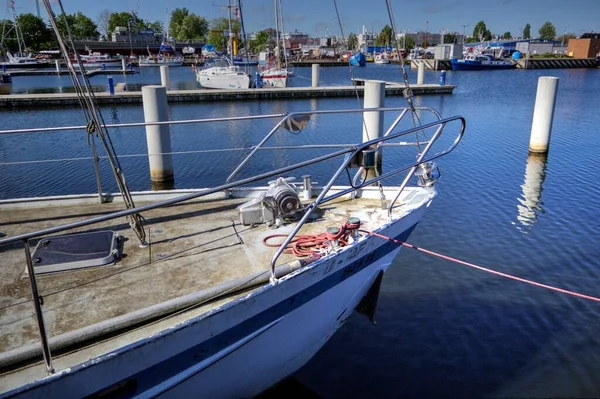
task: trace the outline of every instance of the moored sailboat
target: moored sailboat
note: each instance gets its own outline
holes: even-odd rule
[[[98,175],[98,193],[1,200],[3,266],[0,270],[0,292],[5,293],[0,314],[0,397],[93,397],[253,397],[305,365],[355,311],[374,321],[382,277],[437,195],[436,183],[440,175],[435,161],[453,151],[463,136],[465,125],[463,117],[442,118],[434,109],[413,106],[388,108],[319,110],[265,115],[240,115],[168,122],[191,128],[197,123],[198,133],[214,123],[218,135],[266,129],[254,144],[221,148],[208,147],[196,150],[228,159],[217,182],[200,189],[130,192],[86,75],[78,92],[87,122],[79,128],[90,140],[95,168],[107,160],[120,193],[104,192]],[[152,150],[148,158],[165,165],[172,154],[170,149]],[[426,123],[402,129],[415,113]],[[144,87],[146,94],[167,94],[163,86]],[[327,133],[338,131],[340,117],[349,122],[342,136]],[[103,146],[107,159],[96,157],[96,142]],[[312,181],[306,170],[318,173],[321,184]],[[43,0],[55,28],[50,0]],[[374,82],[374,92],[380,93],[385,82]],[[154,120],[146,124],[149,133],[156,133]],[[137,128],[139,124],[126,123],[118,128]],[[57,130],[32,127],[29,132]],[[67,53],[65,43],[58,37],[63,53]],[[293,176],[303,176],[301,183],[294,182]],[[384,131],[384,119],[391,123]],[[210,143],[210,135],[200,141]]]

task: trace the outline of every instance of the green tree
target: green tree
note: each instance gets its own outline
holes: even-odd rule
[[[488,30],[484,21],[479,21],[475,26],[473,32],[473,37],[477,40],[475,41],[479,41],[483,40],[484,41],[491,40],[492,36],[491,32]]]
[[[163,33],[164,29],[163,27],[163,23],[157,20],[157,21],[150,23],[149,23],[147,27],[151,29],[156,33]]]
[[[448,43],[449,44],[455,43],[457,39],[457,37],[456,33],[448,33],[444,35],[444,43]]]
[[[75,13],[77,14],[70,14],[57,18],[57,25],[62,36],[66,38],[66,23],[68,23],[72,34],[75,37],[97,37],[101,34],[97,31],[97,26],[91,19],[80,12]]]
[[[555,40],[556,36],[556,30],[552,23],[548,21],[546,21],[539,30],[538,32],[540,35],[540,39],[545,40]]]
[[[249,45],[251,51],[255,54],[265,50],[268,47],[273,47],[274,43],[271,38],[269,32],[265,31],[261,31],[257,33],[255,40],[254,39]]]
[[[53,37],[52,32],[47,27],[43,19],[30,13],[22,14],[17,17],[17,22],[23,35],[23,39],[28,49],[35,51],[51,46]]]
[[[176,37],[178,36],[178,33],[181,28],[184,19],[189,15],[189,10],[184,7],[182,8],[177,8],[172,11],[171,15],[168,29],[171,36]]]
[[[207,39],[208,43],[212,43],[218,51],[223,51],[227,49],[228,41],[228,37],[226,33],[229,29],[229,20],[226,18],[218,18],[211,21],[210,26],[210,31]],[[240,30],[240,21],[232,21],[232,32],[235,34],[239,34]]]
[[[145,27],[145,23],[143,19],[138,18],[135,13],[123,12],[113,13],[109,16],[108,28],[109,33],[113,33],[116,27],[128,27],[128,22],[132,21],[131,27],[133,31],[134,30],[140,29]]]
[[[177,32],[174,36],[178,41],[193,40],[198,40],[202,38],[207,34],[208,30],[208,21],[204,18],[192,13],[184,17],[184,18],[179,26],[179,30]]]
[[[347,46],[348,50],[352,50],[353,51],[357,49],[358,45],[358,38],[356,34],[354,33],[350,33],[348,37],[348,41]]]
[[[406,51],[409,52],[415,47],[415,43],[414,39],[410,36],[405,36],[405,38],[403,41],[405,48]]]
[[[377,37],[375,41],[375,45],[378,46],[386,46],[391,44],[392,42],[392,30],[390,26],[387,25],[386,24],[380,33]]]
[[[529,23],[527,23],[523,31],[523,38],[526,39],[530,39],[531,37],[531,32],[530,34],[531,27]]]
[[[504,39],[511,39],[512,37],[511,33],[508,31],[506,32],[502,35],[503,40]]]

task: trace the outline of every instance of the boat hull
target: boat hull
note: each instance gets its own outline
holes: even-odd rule
[[[366,56],[362,53],[359,52],[349,57],[349,61],[352,66],[366,66]]]
[[[217,74],[202,73],[200,70],[196,74],[198,83],[204,88],[213,89],[248,89],[250,86],[250,79],[248,75],[241,72],[237,73]]]
[[[263,87],[287,87],[288,70],[284,69],[271,69],[265,71],[261,73],[261,80]]]
[[[182,66],[184,61],[183,57],[178,57],[173,59],[160,59],[156,58],[144,59],[140,59],[138,63],[138,67],[158,67],[162,66],[177,67]]]
[[[516,68],[516,64],[512,63],[508,61],[492,61],[489,63],[483,63],[479,61],[464,60],[452,59],[451,61],[452,69],[456,71],[459,70],[487,70],[508,69],[512,69]]]
[[[74,367],[24,386],[5,395],[25,398],[42,397],[83,397],[115,389],[112,394],[127,397],[251,397],[263,391],[303,366],[328,340],[353,312],[381,272],[385,272],[402,247],[397,244],[374,236],[369,236],[353,246],[323,258],[271,284],[204,314],[199,315],[172,328]],[[419,222],[429,203],[428,201],[402,217],[382,227],[379,233],[405,241]]]

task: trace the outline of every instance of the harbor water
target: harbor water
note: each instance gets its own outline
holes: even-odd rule
[[[494,270],[600,298],[600,189],[594,178],[600,174],[598,143],[600,120],[596,100],[600,86],[600,71],[593,69],[560,69],[456,72],[446,73],[446,84],[457,85],[453,95],[415,97],[415,105],[436,108],[443,116],[462,115],[468,120],[466,134],[458,149],[438,162],[443,176],[437,187],[440,193],[409,240],[415,245]],[[470,397],[600,397],[600,341],[595,337],[600,325],[600,303],[522,283],[404,248],[383,279],[375,326],[359,314],[352,316],[327,344],[294,378],[319,396],[329,398]],[[95,193],[96,185],[85,132],[65,132],[0,136],[0,198],[83,193]],[[221,182],[233,168],[228,157],[197,151],[229,145],[240,147],[252,145],[273,126],[273,121],[260,121],[251,126],[229,123],[227,132],[210,125],[184,125],[171,127],[176,188],[196,188]],[[361,106],[356,98],[283,101],[180,103],[170,105],[170,119],[217,118],[308,110],[355,108]],[[528,149],[537,81],[541,75],[560,78],[549,155],[528,156]],[[143,129],[111,129],[112,139],[132,190],[151,189]],[[2,130],[85,124],[80,108],[1,109]],[[401,81],[399,65],[369,65],[365,68],[320,68],[321,85],[349,85],[351,77]],[[69,76],[15,77],[14,92],[31,93],[71,91]],[[140,104],[101,108],[106,123],[143,122],[143,111]],[[158,68],[127,76],[114,74],[115,83],[127,83],[129,90],[161,82]],[[198,88],[190,68],[172,68],[170,82],[172,90]],[[298,67],[290,85],[310,86],[311,69]],[[105,160],[102,164],[104,191],[117,191]],[[346,133],[352,121],[340,116],[339,129],[319,136],[326,142],[328,135]],[[96,91],[106,90],[106,77],[91,78]],[[386,106],[406,106],[403,97],[387,97]],[[426,71],[425,83],[439,83],[439,72]],[[270,168],[277,163],[277,154],[258,167]],[[416,81],[416,72],[408,72],[412,83]],[[314,139],[297,135],[294,140]]]

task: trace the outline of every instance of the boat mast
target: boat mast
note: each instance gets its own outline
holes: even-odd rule
[[[232,40],[232,23],[231,0],[228,0],[228,30],[229,28],[228,37],[228,41],[227,48],[230,60],[232,65],[233,65],[233,61]]]
[[[279,25],[279,13],[278,0],[274,0],[275,16],[276,41],[276,51],[277,49],[275,56],[276,56],[277,68],[279,69],[281,68],[280,55]]]
[[[285,31],[283,13],[282,7],[281,0],[278,0],[279,6],[279,15],[281,30],[281,44],[283,48],[284,69],[288,67],[288,63],[286,47],[285,42]]]

